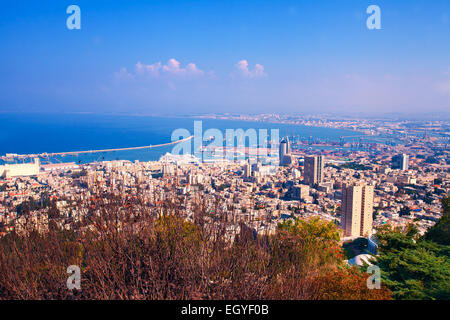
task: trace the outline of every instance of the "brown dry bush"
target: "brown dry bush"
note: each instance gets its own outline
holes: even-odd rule
[[[109,194],[101,194],[88,201],[80,201],[77,210],[87,212],[83,221],[74,224],[71,230],[63,230],[56,220],[50,220],[48,232],[39,232],[32,230],[22,233],[13,232],[0,239],[0,299],[341,299],[375,299],[390,298],[389,291],[376,292],[365,287],[365,280],[368,276],[344,266],[342,259],[326,250],[337,242],[283,230],[272,236],[255,237],[252,231],[243,224],[233,242],[229,241],[226,228],[230,226],[225,212],[216,209],[216,214],[207,214],[206,204],[200,200],[196,202],[193,216],[187,219],[182,200],[175,196],[157,205],[150,206],[139,197],[120,196]],[[79,265],[82,272],[80,291],[67,289],[66,282],[68,275],[65,271],[69,265]]]

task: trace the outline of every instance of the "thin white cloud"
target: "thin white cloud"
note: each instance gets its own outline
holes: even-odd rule
[[[138,61],[134,67],[134,70],[129,72],[126,68],[121,68],[120,71],[114,73],[115,78],[122,81],[124,80],[139,79],[145,77],[166,79],[168,81],[175,81],[178,79],[195,79],[202,78],[215,79],[216,77],[215,73],[211,71],[206,72],[197,67],[195,63],[189,63],[184,66],[177,60],[171,57],[165,64],[158,62],[147,64]],[[231,74],[232,77],[237,77],[249,79],[254,79],[268,77],[262,64],[255,64],[252,69],[246,59],[240,61],[234,66],[234,70]]]
[[[163,70],[168,73],[176,75],[189,75],[200,76],[204,75],[204,72],[198,68],[197,67],[194,63],[191,63],[187,64],[185,68],[180,67],[180,62],[172,58],[168,62],[164,67],[163,65]]]
[[[130,72],[126,71],[128,70],[124,67],[119,70],[119,71],[114,73],[114,79],[120,81],[133,80],[134,78],[134,77]]]
[[[189,63],[184,67],[181,66],[180,62],[173,58],[163,65],[162,66],[161,62],[157,62],[152,64],[143,64],[140,62],[137,63],[135,67],[136,74],[143,74],[150,75],[154,77],[162,76],[163,75],[181,77],[200,77],[206,74],[193,63]]]
[[[135,70],[137,74],[145,74],[143,73],[149,74],[153,76],[157,76],[159,75],[159,71],[161,68],[161,63],[159,62],[149,65],[145,65],[138,61],[135,67]]]
[[[236,73],[241,76],[247,78],[257,78],[266,77],[267,75],[264,71],[264,66],[259,64],[256,64],[253,69],[254,70],[250,70],[248,62],[246,59],[239,61],[235,66]]]

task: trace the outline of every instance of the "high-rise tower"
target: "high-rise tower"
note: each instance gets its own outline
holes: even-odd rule
[[[372,224],[373,220],[372,216],[373,210],[373,198],[374,186],[360,184],[358,185],[344,185],[342,190],[341,219],[341,224],[344,231],[344,237],[355,237],[359,236],[364,237],[370,236],[372,232]]]
[[[405,154],[398,154],[400,155],[393,156],[392,159],[392,169],[408,170],[409,164],[409,156]]]
[[[323,181],[324,160],[324,156],[312,156],[310,157],[305,157],[304,162],[304,179],[305,183],[311,185],[315,184],[320,183]]]
[[[288,137],[284,138],[283,138],[279,146],[279,160],[280,166],[287,166],[291,164],[292,162],[291,149]]]

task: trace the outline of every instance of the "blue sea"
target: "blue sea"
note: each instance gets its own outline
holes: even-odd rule
[[[107,149],[153,145],[166,143],[171,141],[171,135],[174,130],[180,128],[185,128],[193,134],[194,118],[171,118],[144,116],[103,115],[89,114],[0,114],[0,157],[7,153],[28,154]],[[348,136],[347,141],[351,141],[358,137],[363,137],[367,143],[370,139],[362,134],[352,131],[329,128],[321,128],[305,126],[243,121],[208,119],[197,119],[202,121],[203,132],[210,128],[216,128],[225,133],[225,129],[279,129],[280,136],[289,135],[299,136],[305,140],[311,137],[315,140],[326,141],[339,141],[341,136]],[[97,161],[122,159],[146,161],[157,160],[163,155],[172,150],[173,145],[151,149],[109,152],[60,157],[56,159],[42,159],[42,161],[87,163]]]

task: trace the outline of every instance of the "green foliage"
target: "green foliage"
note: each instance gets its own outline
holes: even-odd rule
[[[319,218],[312,218],[314,219],[306,220],[298,219],[292,220],[288,220],[283,222],[278,225],[279,230],[283,230],[309,240],[314,239],[324,240],[331,241],[340,241],[340,233],[338,228],[332,222],[328,222],[323,220]]]
[[[426,233],[423,238],[419,237],[416,228],[412,225],[405,228],[391,228],[386,225],[379,228],[377,232],[377,237],[379,244],[379,255],[376,262],[382,271],[382,281],[390,288],[395,299],[435,299],[446,300],[450,299],[450,255],[449,236],[450,232],[449,225],[449,196],[442,200],[444,215],[438,223]]]
[[[445,215],[450,215],[450,196],[445,197],[442,201],[443,213]]]
[[[392,290],[394,299],[450,299],[450,260],[448,256],[440,255],[438,250],[430,250],[426,243],[419,242],[418,244],[399,250],[384,251],[378,258],[378,264],[382,270],[382,278],[387,286]]]
[[[365,164],[361,164],[354,162],[348,162],[350,163],[346,163],[339,166],[342,169],[351,169],[359,171],[371,170],[372,168],[372,167],[364,165]]]
[[[358,238],[354,240],[353,241],[344,243],[343,246],[344,252],[347,259],[351,259],[355,257],[356,255],[364,253],[368,246],[368,243],[367,238]]]
[[[433,241],[439,244],[443,245],[450,246],[450,196],[446,196],[442,201],[443,212],[443,216],[427,233],[425,237],[428,240]]]
[[[279,224],[277,236],[275,239],[275,247],[281,251],[283,257],[289,256],[291,260],[301,261],[301,265],[306,269],[316,269],[326,265],[335,265],[342,262],[342,249],[339,243],[340,237],[340,233],[338,228],[334,223],[323,220],[319,218],[314,218],[306,220],[298,219],[293,220],[291,219]],[[280,263],[285,265],[287,261],[282,262],[282,258]]]

